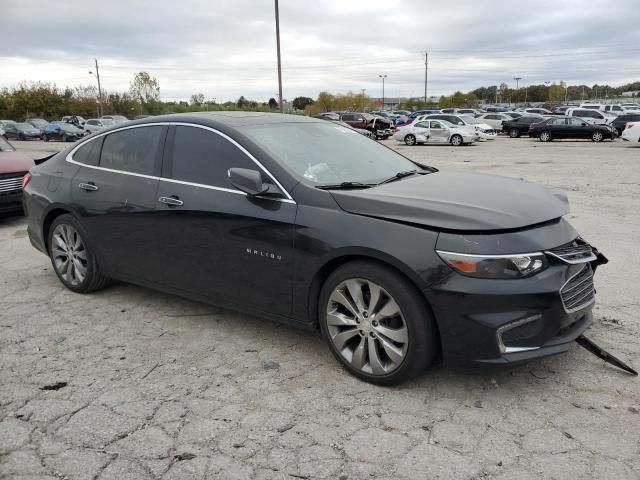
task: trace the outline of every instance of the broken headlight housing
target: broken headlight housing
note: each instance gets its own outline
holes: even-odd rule
[[[436,251],[441,259],[448,265],[458,272],[466,276],[477,278],[504,279],[508,279],[523,278],[531,276],[545,269],[547,266],[546,256],[541,252],[504,255],[486,255],[466,254],[442,251]]]

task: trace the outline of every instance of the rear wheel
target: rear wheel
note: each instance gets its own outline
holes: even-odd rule
[[[451,137],[450,142],[453,146],[461,146],[463,143],[463,139],[461,135],[457,134],[456,134]]]
[[[406,145],[412,146],[416,144],[416,138],[413,134],[409,134],[405,136],[404,141]]]
[[[63,134],[62,136],[62,140],[63,142],[67,142],[68,140],[68,138],[66,134]]]
[[[509,130],[509,136],[512,138],[516,138],[520,137],[520,132],[517,128],[513,128]]]
[[[334,271],[327,279],[320,293],[318,310],[322,333],[334,355],[350,373],[363,380],[374,383],[389,385],[397,383],[418,374],[433,362],[435,352],[436,330],[429,310],[419,292],[407,279],[393,269],[373,262],[358,261],[346,264]]]
[[[598,130],[592,133],[591,138],[593,142],[599,142],[603,141],[604,137],[604,133]]]
[[[97,263],[95,255],[91,248],[86,231],[77,219],[71,215],[65,214],[56,218],[51,225],[48,242],[50,258],[54,269],[58,277],[67,288],[78,293],[89,293],[105,287],[109,280],[102,275]]]
[[[49,137],[45,134],[43,135],[43,139],[46,143],[47,142],[49,141]]]
[[[548,142],[552,140],[552,137],[550,132],[546,131],[539,133],[539,140],[543,142]]]
[[[23,141],[25,140],[25,138],[23,134],[19,134],[18,136],[18,140]]]

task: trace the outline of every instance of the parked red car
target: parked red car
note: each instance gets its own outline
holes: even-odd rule
[[[340,120],[348,124],[354,128],[368,130],[374,135],[376,139],[385,139],[391,136],[394,132],[392,122],[384,118],[367,113],[349,112],[340,113]]]
[[[22,212],[22,198],[23,180],[29,169],[35,165],[33,160],[21,153],[17,152],[13,146],[4,138],[0,136],[0,214],[18,212]]]

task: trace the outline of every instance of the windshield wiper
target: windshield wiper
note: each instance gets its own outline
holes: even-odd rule
[[[411,176],[415,174],[423,174],[417,170],[413,170],[397,172],[395,175],[380,182],[376,185],[380,185],[392,182],[400,179],[406,177]]]
[[[346,181],[338,184],[332,184],[322,185],[316,186],[316,188],[325,190],[338,189],[353,189],[366,188],[370,188],[376,184],[367,184],[359,182]]]

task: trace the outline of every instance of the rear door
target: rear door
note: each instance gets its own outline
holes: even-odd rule
[[[97,250],[106,271],[122,274],[128,278],[152,281],[157,281],[158,266],[162,261],[157,255],[156,245],[161,239],[155,238],[154,215],[162,149],[167,129],[162,124],[127,128],[90,141],[73,153],[72,159],[81,165],[72,182],[72,197],[81,216],[81,220]]]
[[[248,196],[231,185],[228,180],[228,169],[243,168],[260,171],[265,180],[273,179],[243,148],[223,134],[207,127],[180,125],[172,128],[167,143],[165,158],[156,203],[162,234],[161,255],[163,262],[163,282],[176,289],[196,293],[220,302],[289,316],[291,310],[294,225],[297,205],[283,191],[283,198],[262,198]]]

